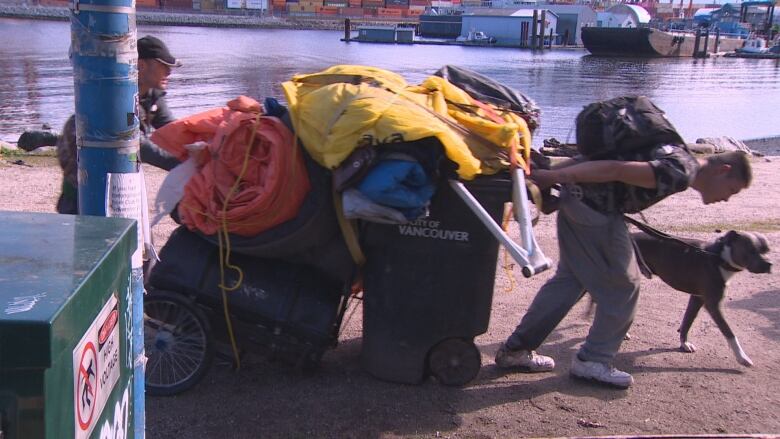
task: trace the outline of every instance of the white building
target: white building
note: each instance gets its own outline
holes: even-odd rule
[[[625,28],[632,27],[634,28],[648,25],[651,18],[649,13],[642,7],[635,5],[619,4],[610,8],[605,12],[601,12],[597,13],[596,24],[597,27],[618,27]]]
[[[498,45],[520,46],[524,35],[527,43],[532,34],[533,9],[500,9],[490,8],[488,9],[474,9],[462,15],[461,37],[466,38],[473,32],[483,32],[490,37],[494,37]],[[554,39],[557,35],[556,32],[558,15],[551,11],[547,10],[545,16],[545,22],[543,28],[543,33],[547,39],[552,31]],[[541,9],[537,9],[538,13],[538,19],[541,19]]]

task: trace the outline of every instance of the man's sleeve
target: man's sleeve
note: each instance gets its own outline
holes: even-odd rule
[[[175,120],[167,104],[165,97],[160,97],[155,103],[157,110],[152,112],[152,117],[151,124],[156,130],[163,126]]]
[[[698,170],[699,166],[697,161],[685,148],[674,145],[666,145],[656,149],[653,154],[653,159],[649,162],[654,171],[656,181],[657,195],[670,195],[687,189],[693,181]]]
[[[146,163],[165,170],[169,171],[175,167],[180,163],[178,159],[158,146],[142,134],[140,144],[140,154],[141,162]]]

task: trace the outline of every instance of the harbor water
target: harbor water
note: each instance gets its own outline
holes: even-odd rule
[[[643,94],[649,96],[665,111],[688,142],[700,137],[729,136],[746,139],[780,135],[780,65],[779,61],[729,58],[689,59],[594,58],[578,48],[538,52],[516,49],[445,46],[376,44],[339,41],[344,32],[332,31],[138,26],[138,36],[153,34],[163,39],[185,65],[175,70],[169,82],[168,100],[175,115],[179,117],[219,106],[239,95],[247,95],[261,100],[266,97],[284,98],[279,84],[297,73],[311,73],[335,64],[358,64],[382,67],[403,75],[409,83],[416,84],[445,64],[455,64],[478,71],[524,93],[536,101],[542,110],[542,125],[534,140],[538,144],[545,138],[554,137],[562,141],[574,139],[573,119],[586,103],[625,94]],[[44,123],[58,131],[74,107],[72,69],[68,56],[70,41],[70,22],[0,19],[0,141],[15,142],[23,129],[39,129]]]

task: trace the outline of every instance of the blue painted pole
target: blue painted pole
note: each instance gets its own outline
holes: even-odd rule
[[[119,216],[136,219],[139,231],[143,229],[141,211],[147,207],[141,193],[144,189],[138,163],[140,126],[137,111],[138,88],[136,16],[134,0],[73,0],[71,12],[71,54],[74,73],[76,128],[78,155],[79,212],[84,215]],[[143,233],[139,232],[139,246],[132,261],[131,290],[128,306],[132,309],[132,318],[126,324],[132,327],[132,338],[128,341],[127,367],[133,370],[131,384],[133,423],[124,427],[128,437],[145,438],[144,370],[145,362],[143,339],[143,280],[142,263]]]

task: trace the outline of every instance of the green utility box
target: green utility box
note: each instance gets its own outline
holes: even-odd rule
[[[132,219],[11,212],[0,212],[0,373],[0,439],[69,438],[133,438],[133,410],[130,263],[137,241],[137,228]]]

